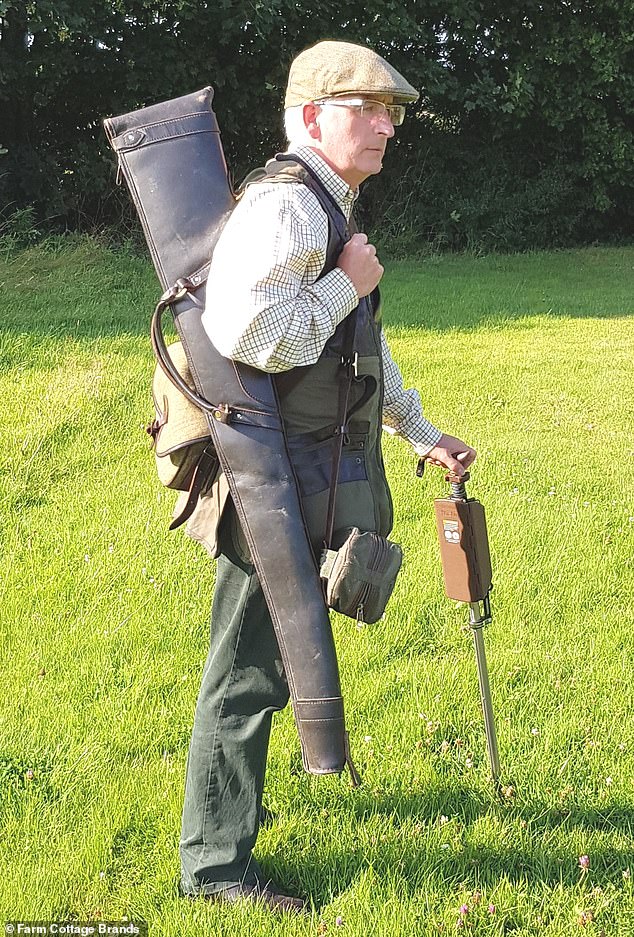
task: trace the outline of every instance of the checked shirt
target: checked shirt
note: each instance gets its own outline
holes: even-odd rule
[[[232,213],[215,249],[207,284],[206,308],[201,321],[210,339],[222,355],[271,373],[315,363],[339,323],[356,307],[360,299],[350,278],[338,267],[319,279],[326,257],[328,242],[328,218],[313,192],[301,184],[259,183],[249,186]],[[384,374],[383,428],[408,440],[419,455],[425,455],[439,440],[442,433],[423,416],[419,392],[406,388],[382,332],[382,358]],[[357,194],[310,147],[298,147],[294,151],[318,176],[349,220]]]

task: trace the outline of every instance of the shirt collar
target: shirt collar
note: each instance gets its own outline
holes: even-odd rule
[[[294,153],[302,159],[318,177],[320,181],[333,197],[344,214],[345,218],[349,220],[355,200],[358,196],[358,190],[351,189],[348,185],[326,162],[316,151],[307,146],[298,146],[288,153]]]

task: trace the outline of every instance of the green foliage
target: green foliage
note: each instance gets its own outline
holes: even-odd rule
[[[435,116],[429,119],[414,108],[390,154],[381,184],[365,193],[362,206],[367,228],[383,228],[386,242],[400,249],[421,249],[423,245],[510,249],[628,237],[632,235],[634,112],[634,3],[630,0],[560,0],[547,4],[531,0],[429,0],[423,4],[386,0],[309,3],[305,0],[281,0],[276,6],[262,0],[162,0],[96,0],[82,4],[68,0],[6,0],[0,7],[0,106],[3,116],[0,174],[0,205],[35,206],[38,220],[50,227],[87,227],[116,222],[129,228],[131,213],[126,197],[113,188],[114,165],[101,128],[101,119],[212,84],[230,166],[238,179],[284,144],[280,119],[288,63],[301,48],[324,37],[371,43],[424,91]]]
[[[0,217],[0,251],[18,249],[35,243],[41,238],[41,232],[36,225],[34,208],[30,206],[25,208],[10,211],[5,218]]]

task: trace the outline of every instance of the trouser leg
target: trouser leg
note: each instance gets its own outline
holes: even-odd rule
[[[185,894],[209,893],[243,882],[249,884],[259,881],[258,869],[252,854],[258,830],[272,713],[286,706],[289,695],[278,644],[260,584],[252,564],[241,559],[236,552],[231,530],[236,518],[227,516],[221,534],[222,554],[219,558],[212,613],[210,649],[204,669],[196,710],[188,760],[181,839],[182,887]]]

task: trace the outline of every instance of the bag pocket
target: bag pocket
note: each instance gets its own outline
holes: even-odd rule
[[[401,547],[372,531],[361,532],[358,528],[353,528],[342,546],[337,550],[327,550],[323,551],[320,573],[325,582],[326,599],[329,607],[362,623],[374,623],[382,616],[393,590],[402,562],[403,555]]]
[[[179,490],[189,490],[197,467],[206,448],[212,440],[205,415],[175,387],[165,374],[161,366],[157,365],[153,375],[152,392],[156,416],[154,421],[146,429],[152,437],[157,471],[161,483],[167,487]],[[179,341],[167,346],[170,356],[175,366],[185,381],[193,388],[193,382],[183,346]]]
[[[334,436],[322,441],[309,440],[303,437],[290,437],[288,441],[289,454],[297,476],[300,493],[303,499],[330,489],[334,447],[339,441]],[[350,434],[347,441],[343,446],[338,479],[338,485],[359,481],[364,481],[368,479],[365,457],[365,438],[359,434]]]

